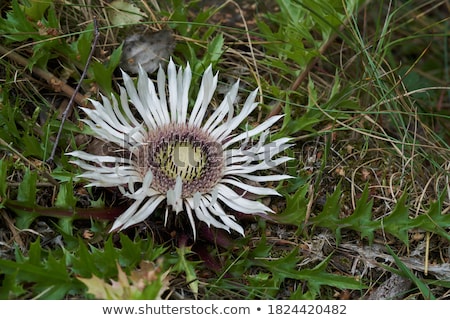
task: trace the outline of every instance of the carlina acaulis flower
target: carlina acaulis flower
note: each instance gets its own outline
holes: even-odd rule
[[[246,193],[261,196],[281,195],[276,191],[260,185],[266,182],[280,181],[291,177],[284,174],[256,174],[267,172],[292,158],[277,155],[291,146],[287,137],[266,143],[270,127],[283,116],[274,116],[255,127],[239,133],[234,132],[259,104],[255,101],[257,90],[251,92],[238,114],[234,115],[234,102],[238,94],[239,80],[234,84],[214,111],[210,104],[217,86],[218,75],[213,75],[211,65],[205,71],[193,106],[189,108],[189,93],[192,75],[189,65],[183,70],[180,66],[177,72],[174,62],[170,60],[166,73],[161,66],[157,75],[156,87],[141,67],[136,86],[128,74],[123,72],[124,87],[120,87],[120,101],[112,94],[110,100],[102,95],[102,102],[92,100],[93,109],[81,108],[89,118],[81,120],[88,125],[95,136],[116,148],[114,156],[96,155],[77,150],[67,154],[78,159],[71,161],[85,171],[77,177],[91,181],[87,186],[108,187],[118,187],[122,194],[133,201],[125,212],[116,219],[111,230],[121,230],[145,220],[161,205],[165,203],[165,223],[169,214],[184,212],[187,216],[196,238],[196,218],[210,226],[227,230],[234,230],[243,235],[244,231],[228,208],[244,214],[273,213],[271,209],[258,201],[247,199]],[[130,102],[136,111],[134,113],[130,107]]]

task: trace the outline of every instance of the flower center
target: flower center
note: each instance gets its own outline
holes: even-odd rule
[[[153,176],[151,187],[164,194],[174,188],[177,177],[181,178],[183,183],[182,190],[182,197],[184,198],[193,196],[197,192],[206,193],[212,190],[222,176],[224,158],[221,144],[217,142],[206,132],[196,127],[192,127],[185,124],[171,124],[159,129],[149,132],[148,141],[139,148],[137,153],[138,159],[138,163],[144,176],[151,169]]]
[[[195,146],[189,142],[185,141],[178,142],[176,141],[169,141],[166,145],[162,146],[159,151],[154,157],[161,171],[168,177],[174,179],[179,175],[183,181],[189,182],[201,178],[206,162],[206,154],[202,152],[201,148],[199,146]]]

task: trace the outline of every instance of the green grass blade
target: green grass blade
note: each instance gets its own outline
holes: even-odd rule
[[[395,262],[401,271],[402,271],[403,275],[410,279],[417,287],[420,291],[425,299],[433,300],[437,299],[435,297],[428,286],[418,278],[414,275],[414,274],[400,259],[389,246],[386,246],[389,253],[394,259]]]

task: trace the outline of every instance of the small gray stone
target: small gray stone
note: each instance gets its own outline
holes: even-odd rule
[[[175,46],[175,42],[173,34],[170,30],[163,30],[155,32],[136,33],[129,36],[125,39],[122,52],[121,67],[125,71],[137,74],[139,63],[147,73],[152,73],[158,69],[159,65],[165,63],[169,58],[172,53]]]

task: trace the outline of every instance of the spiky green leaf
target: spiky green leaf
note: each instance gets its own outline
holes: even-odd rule
[[[340,226],[339,228],[350,228],[360,232],[362,238],[367,237],[370,243],[372,243],[374,238],[374,231],[380,226],[379,222],[372,220],[372,214],[373,200],[368,201],[368,197],[369,191],[367,184],[361,195],[360,199],[356,202],[356,206],[354,212],[349,216],[341,219]]]
[[[406,191],[398,200],[392,212],[383,219],[383,227],[386,231],[400,239],[404,244],[408,245],[409,242],[408,237],[408,232],[411,228],[411,221],[409,218],[409,208],[406,203],[407,197]]]
[[[429,287],[415,275],[414,274],[400,259],[388,245],[387,249],[389,253],[394,259],[395,262],[401,271],[403,275],[411,280],[417,287],[421,292],[424,298],[427,299],[434,300],[436,299]]]

